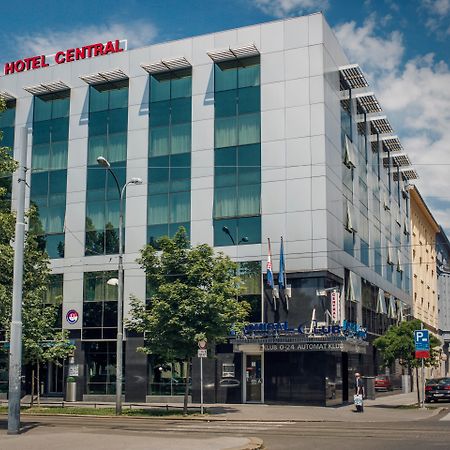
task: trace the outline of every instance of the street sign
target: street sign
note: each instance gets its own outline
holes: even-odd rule
[[[206,349],[207,347],[207,342],[205,338],[204,340],[202,340],[198,341],[198,348],[201,349]]]
[[[415,358],[430,358],[430,350],[429,331],[425,329],[420,330],[414,330],[415,354]]]
[[[207,356],[207,349],[199,349],[198,352],[197,357],[200,358],[206,358]]]

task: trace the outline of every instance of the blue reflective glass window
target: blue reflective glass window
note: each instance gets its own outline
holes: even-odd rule
[[[58,234],[48,235],[46,237],[46,250],[48,254],[50,259],[62,258],[64,257],[65,237],[63,233]]]
[[[113,89],[109,90],[109,109],[112,110],[121,108],[122,109],[128,109],[128,87],[122,87],[118,89]]]
[[[102,135],[107,133],[108,117],[108,111],[100,111],[96,112],[90,112],[89,117],[89,136]]]
[[[192,79],[190,75],[188,76],[183,76],[180,78],[172,78],[171,83],[171,98],[191,97],[191,93]]]
[[[216,92],[228,90],[237,88],[237,68],[233,66],[233,62],[229,63],[227,62],[225,63],[215,64],[215,90]]]
[[[48,120],[47,121],[37,122],[33,122],[33,146],[36,145],[50,142],[52,121]]]
[[[261,243],[261,215],[256,217],[244,217],[238,219],[238,236],[239,240],[245,237],[249,238],[247,242],[242,242],[240,245],[256,244]]]
[[[181,98],[177,99],[171,99],[171,123],[176,124],[180,123],[191,122],[191,98]]]
[[[155,102],[151,104],[150,113],[150,127],[161,126],[165,126],[169,125],[170,121],[170,101],[161,101],[159,102]]]
[[[170,219],[169,223],[185,222],[190,219],[190,192],[177,192],[170,194]]]
[[[90,114],[94,112],[100,111],[104,111],[108,109],[109,100],[108,91],[103,90],[99,90],[100,87],[90,86],[89,95],[89,110]]]
[[[45,171],[49,170],[50,166],[50,143],[43,143],[45,144],[34,145],[32,149],[32,165],[33,171]]]
[[[190,222],[178,222],[180,223],[175,223],[169,224],[169,236],[173,237],[178,231],[180,227],[184,227],[187,237],[191,236],[190,235]]]
[[[237,186],[232,186],[228,187],[219,187],[215,189],[214,202],[214,218],[236,217],[238,215],[237,194]]]
[[[240,61],[242,66],[238,70],[238,87],[240,88],[252,86],[260,86],[260,70],[259,57],[254,57],[252,58],[244,59]]]
[[[112,134],[113,133],[117,133],[127,131],[128,119],[128,108],[117,109],[109,110],[108,115],[109,121],[109,125],[108,132]]]
[[[167,192],[169,187],[169,156],[162,156],[162,157],[149,158],[148,184],[149,186],[149,193],[154,194]]]
[[[260,112],[261,107],[260,106],[260,90],[259,86],[255,87],[251,87],[239,89],[239,102],[238,104],[239,114],[244,114],[256,112]]]
[[[228,246],[233,245],[233,240],[236,244],[237,234],[238,233],[237,226],[237,219],[222,219],[220,220],[214,220],[213,226],[214,230],[214,246]],[[232,238],[224,230],[225,226]]]
[[[61,117],[67,118],[69,115],[70,101],[69,97],[65,97],[67,98],[55,99],[53,100],[52,109],[52,117],[53,119],[58,118],[63,118]]]
[[[239,179],[238,181],[240,185],[247,184],[259,184],[261,179],[261,155],[260,144],[253,144],[255,145],[240,146],[239,149],[238,159],[239,171]]]
[[[153,195],[149,196],[148,213],[148,218],[147,222],[149,225],[162,224],[167,224],[169,221],[169,198],[168,194],[163,194],[159,195]]]
[[[166,79],[160,80],[153,76],[150,76],[150,102],[156,102],[170,99],[170,80]]]
[[[260,184],[252,185],[247,184],[245,185],[238,185],[238,207],[237,216],[243,216],[256,215],[260,214]]]
[[[229,91],[217,92],[215,94],[215,101],[214,105],[215,107],[215,118],[224,117],[228,117],[233,116],[237,114],[237,90],[227,90]]]
[[[163,236],[168,236],[169,234],[169,227],[166,223],[161,225],[152,225],[147,227],[147,241],[151,244],[155,246],[156,246],[156,241]]]
[[[253,114],[239,115],[238,124],[239,133],[238,140],[239,145],[243,145],[255,143],[260,142],[260,113],[255,113]]]
[[[228,186],[232,186],[236,185],[237,181],[237,151],[236,147],[228,147],[224,148],[215,150],[215,187]]]
[[[170,129],[167,125],[162,127],[154,127],[150,129],[150,156],[154,156],[167,155],[170,153],[170,149],[169,132]]]
[[[238,142],[237,129],[237,119],[234,115],[233,117],[221,118],[216,118],[215,123],[215,147],[218,148],[225,147],[236,146]]]
[[[35,122],[51,120],[52,116],[52,101],[47,101],[35,95],[34,100],[34,112],[33,121]]]
[[[31,197],[46,196],[48,192],[48,172],[38,172],[36,173],[32,173],[31,178]]]
[[[67,171],[65,170],[57,170],[55,171],[51,171],[49,172],[50,182],[49,180],[50,193],[65,193],[66,191],[67,175]]]
[[[171,128],[170,145],[171,153],[174,154],[190,152],[191,146],[191,123],[176,124],[172,124]]]

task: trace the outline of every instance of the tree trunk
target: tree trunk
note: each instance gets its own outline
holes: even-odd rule
[[[34,405],[34,395],[35,379],[35,375],[34,366],[32,369],[31,390],[31,396],[30,407],[32,408]]]
[[[183,411],[183,415],[186,416],[188,411],[188,405],[189,387],[190,367],[190,358],[186,358],[186,378],[185,387],[184,400]]]
[[[418,404],[419,408],[421,404],[420,395],[419,380],[419,376],[418,367],[416,367],[416,386],[417,392]]]
[[[39,408],[40,406],[40,364],[38,360],[37,362],[37,404]]]

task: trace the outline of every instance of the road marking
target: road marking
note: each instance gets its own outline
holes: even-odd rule
[[[450,421],[450,413],[447,414],[443,417],[439,420],[441,421]]]

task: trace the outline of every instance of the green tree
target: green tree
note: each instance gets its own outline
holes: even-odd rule
[[[158,252],[152,245],[147,245],[141,252],[141,257],[138,261],[146,273],[151,292],[151,298],[148,305],[135,298],[131,299],[130,319],[125,322],[128,329],[145,335],[145,345],[140,350],[148,354],[156,355],[168,361],[179,360],[184,361],[187,368],[186,381],[189,379],[189,368],[192,357],[196,354],[199,339],[207,339],[210,346],[226,339],[233,327],[238,330],[243,327],[249,312],[249,304],[236,300],[239,293],[238,280],[235,276],[236,264],[229,258],[221,253],[215,254],[214,249],[205,244],[190,247],[184,228],[180,229],[173,238],[164,237],[157,241]],[[184,400],[184,414],[187,414],[188,382],[186,382]]]
[[[415,354],[414,331],[421,329],[422,324],[420,320],[415,319],[411,321],[402,322],[398,325],[390,327],[384,335],[374,340],[373,344],[380,352],[383,359],[383,365],[388,366],[398,360],[400,364],[407,369],[409,375],[413,372],[410,371],[415,368],[417,372],[422,363],[422,359],[416,359]],[[439,352],[440,343],[438,339],[430,333],[430,358],[424,359],[424,365],[427,367],[439,365],[440,350]],[[419,396],[419,389],[417,389],[418,393]]]
[[[56,340],[65,341],[64,345],[69,346],[65,334],[64,339],[53,328],[57,312],[57,306],[47,304],[43,301],[47,290],[50,272],[48,255],[42,249],[34,233],[30,231],[26,235],[24,257],[23,300],[22,314],[23,352],[24,361],[37,366],[43,361],[51,360],[53,353],[48,351],[48,342]],[[9,340],[12,301],[14,249],[11,244],[14,240],[15,226],[15,216],[5,204],[0,201],[0,328],[3,332],[7,341]],[[17,164],[11,156],[11,149],[0,147],[0,174],[10,174],[16,170]],[[27,215],[27,221],[34,223],[37,228],[41,227],[36,208],[31,208]],[[5,189],[0,189],[0,200],[6,195]],[[4,109],[4,104],[0,100],[0,114]],[[34,389],[34,375],[31,383]]]

